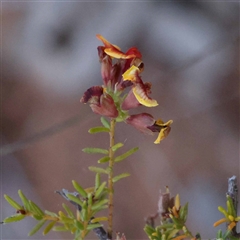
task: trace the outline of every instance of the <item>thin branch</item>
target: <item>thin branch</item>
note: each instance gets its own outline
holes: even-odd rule
[[[109,193],[108,212],[108,238],[111,239],[112,239],[113,226],[113,194],[114,190],[113,183],[113,175],[114,157],[114,152],[112,148],[114,146],[115,130],[115,126],[116,122],[115,119],[111,119],[111,126],[109,134],[110,139],[109,156],[109,167],[110,171],[108,177],[108,185]]]

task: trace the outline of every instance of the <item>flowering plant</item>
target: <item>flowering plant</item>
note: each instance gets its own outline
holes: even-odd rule
[[[141,106],[150,107],[156,107],[158,102],[150,97],[151,91],[151,84],[142,80],[141,74],[144,69],[144,65],[140,51],[135,47],[128,49],[124,54],[118,46],[112,44],[99,34],[97,34],[97,38],[104,44],[98,47],[98,54],[101,66],[101,73],[103,81],[102,85],[98,86],[93,86],[86,90],[80,100],[81,103],[88,104],[94,113],[100,115],[102,125],[89,129],[89,134],[108,133],[109,137],[109,148],[107,149],[92,147],[83,148],[83,152],[92,154],[99,153],[104,155],[97,161],[102,167],[90,166],[89,170],[96,173],[94,186],[86,189],[74,180],[72,182],[75,192],[70,192],[65,189],[55,191],[76,207],[76,214],[65,204],[62,205],[64,210],[57,213],[42,210],[38,205],[27,198],[20,189],[18,193],[22,203],[21,205],[7,195],[3,195],[12,207],[16,209],[16,214],[4,219],[3,224],[19,221],[28,216],[35,218],[38,222],[36,226],[29,232],[29,236],[34,234],[47,222],[42,234],[46,235],[50,230],[61,231],[68,231],[74,234],[74,240],[84,239],[90,231],[94,232],[100,240],[113,239],[113,206],[114,184],[121,179],[129,176],[130,174],[126,172],[118,175],[114,175],[114,165],[124,160],[138,150],[138,147],[133,148],[120,155],[117,155],[118,149],[124,146],[122,142],[115,143],[115,126],[120,122],[124,122],[134,127],[143,133],[150,134],[159,133],[154,143],[159,144],[163,139],[167,137],[171,129],[172,120],[164,122],[160,119],[156,119],[149,113],[130,114],[131,109]],[[188,229],[186,225],[188,205],[181,206],[179,195],[171,199],[168,187],[166,193],[160,194],[158,213],[148,218],[144,230],[150,239],[158,240],[173,239],[178,240],[186,238],[197,239],[201,239],[199,234],[194,236]],[[224,239],[232,237],[231,233],[240,219],[234,210],[233,202],[229,196],[227,202],[227,211],[220,207],[219,210],[224,214],[225,218],[215,223],[215,226],[223,222],[228,222],[228,230],[225,234],[218,232],[219,239]],[[99,212],[107,208],[108,210],[108,216],[98,216]],[[154,227],[154,219],[159,216],[161,220],[159,226]],[[125,236],[117,234],[117,240],[126,240]],[[107,231],[105,231],[102,222],[107,222]],[[107,180],[102,182],[102,176],[106,176]]]

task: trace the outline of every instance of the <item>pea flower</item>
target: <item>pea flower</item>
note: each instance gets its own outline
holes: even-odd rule
[[[144,69],[144,65],[140,51],[135,47],[129,48],[124,54],[118,46],[111,43],[98,33],[96,36],[103,44],[103,46],[97,46],[98,54],[101,65],[101,73],[103,82],[103,86],[94,86],[88,89],[80,100],[81,103],[88,103],[94,113],[104,116],[116,119],[118,122],[123,121],[133,126],[139,130],[152,135],[155,131],[159,133],[155,143],[160,143],[169,133],[171,129],[172,120],[165,123],[161,120],[155,120],[152,115],[145,113],[134,115],[130,115],[128,111],[139,106],[154,107],[158,105],[157,101],[150,97],[151,91],[151,84],[143,81],[140,75]],[[125,94],[126,88],[130,88],[128,92]]]
[[[156,120],[153,117],[153,116],[147,113],[143,113],[134,115],[129,116],[126,120],[126,124],[127,123],[133,126],[139,130],[143,132],[148,134],[152,134],[154,132],[159,132],[158,136],[154,143],[157,144],[161,142],[165,137],[167,137],[171,129],[170,125],[171,125],[173,121],[171,120],[165,123],[160,119]]]
[[[83,96],[80,100],[81,103],[89,103],[91,108],[94,113],[113,118],[115,118],[118,116],[118,112],[113,99],[109,94],[105,93],[103,88],[100,86],[93,86],[86,91]]]

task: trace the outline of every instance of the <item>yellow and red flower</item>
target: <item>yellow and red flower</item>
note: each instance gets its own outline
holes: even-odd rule
[[[141,105],[148,107],[154,107],[158,105],[157,101],[148,96],[151,94],[151,84],[143,81],[140,75],[144,68],[141,52],[136,47],[132,47],[125,52],[122,52],[120,48],[106,40],[103,36],[97,34],[96,37],[101,40],[104,46],[98,46],[98,54],[101,65],[101,73],[103,81],[103,86],[93,86],[86,91],[80,101],[83,103],[89,103],[94,113],[113,118],[117,118],[118,121],[124,121],[140,130],[140,131],[148,133],[159,132],[158,137],[154,143],[158,143],[168,135],[170,131],[171,120],[165,123],[160,120],[155,120],[150,114],[144,113],[129,116],[128,111]],[[123,91],[130,86],[130,89],[126,96],[122,96]]]
[[[142,113],[140,114],[132,115],[130,116],[125,120],[127,124],[129,124],[136,128],[142,132],[149,134],[152,134],[153,132],[157,132],[159,133],[157,138],[154,143],[157,144],[158,144],[166,137],[167,137],[171,129],[170,125],[172,124],[172,120],[170,120],[166,123],[164,123],[161,119],[157,120],[155,120],[153,116],[147,113]]]

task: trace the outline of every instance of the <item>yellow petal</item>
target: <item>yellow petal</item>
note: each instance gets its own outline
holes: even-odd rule
[[[154,107],[158,105],[157,101],[148,97],[144,91],[143,89],[135,87],[132,88],[134,89],[132,89],[135,96],[139,103],[147,107]]]
[[[170,126],[170,124],[174,121],[170,120],[166,123],[161,125],[164,127],[160,130],[158,137],[155,141],[154,143],[157,144],[159,144],[163,139],[167,137],[171,129]],[[159,126],[161,126],[160,124]]]
[[[173,120],[169,120],[169,121],[165,123],[160,119],[158,119],[157,121],[156,119],[156,123],[158,126],[167,127],[165,126],[170,126],[173,122]]]
[[[142,59],[136,57],[136,58],[133,59],[131,63],[131,66],[136,66],[139,70],[140,74],[144,69],[144,64],[142,60]]]
[[[159,134],[157,138],[154,143],[157,144],[159,144],[165,137],[164,132],[163,134],[163,129],[162,129]]]
[[[96,37],[101,41],[102,41],[105,46],[105,47],[110,48],[115,48],[119,50],[121,50],[119,49],[121,48],[116,45],[111,44],[110,42],[105,39],[102,35],[98,34],[96,34]]]
[[[164,124],[164,122],[160,119],[158,119],[158,121],[157,119],[155,123],[159,126],[165,125]]]
[[[107,48],[104,50],[106,54],[114,58],[121,59],[127,59],[132,58],[136,55],[127,55],[122,52],[119,50],[120,48],[113,47],[111,48]]]
[[[136,73],[139,72],[139,68],[133,65],[122,75],[123,79],[124,80],[128,80],[132,81],[136,80]]]

